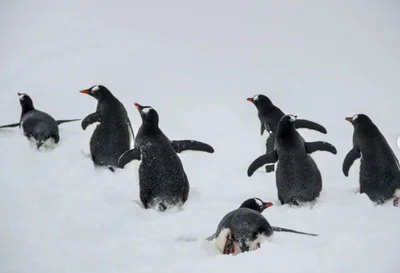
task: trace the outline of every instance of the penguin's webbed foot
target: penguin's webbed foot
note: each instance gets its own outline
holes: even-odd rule
[[[227,238],[223,252],[223,254],[227,255],[232,254],[236,253],[235,252],[235,249],[234,242],[233,238],[229,235]]]

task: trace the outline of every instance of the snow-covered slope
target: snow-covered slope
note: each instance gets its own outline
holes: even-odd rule
[[[52,152],[34,152],[17,129],[0,131],[1,170],[0,176],[0,273],[86,272],[322,272],[397,272],[400,247],[400,210],[389,205],[375,207],[366,196],[355,193],[358,185],[358,161],[352,168],[348,179],[341,172],[342,159],[351,147],[352,126],[343,119],[358,112],[366,112],[379,127],[398,156],[397,139],[400,135],[398,124],[398,80],[400,69],[399,4],[395,1],[359,1],[343,2],[309,1],[305,4],[298,1],[141,1],[54,1],[1,1],[0,6],[0,32],[2,39],[0,46],[0,125],[18,121],[20,109],[16,92],[25,92],[32,96],[36,107],[58,118],[82,118],[94,111],[97,101],[78,92],[95,84],[104,84],[125,104],[136,132],[140,124],[140,117],[132,103],[151,105],[160,113],[160,126],[171,139],[194,139],[210,143],[216,149],[214,154],[187,152],[181,155],[191,186],[190,198],[182,211],[173,210],[163,213],[143,209],[138,203],[138,161],[113,174],[108,171],[96,171],[87,156],[92,128],[82,132],[79,123],[61,125],[62,144]],[[283,111],[324,124],[328,131],[327,135],[301,129],[302,135],[309,140],[327,140],[338,148],[338,155],[320,152],[313,155],[323,175],[324,189],[315,207],[290,208],[277,202],[274,174],[266,174],[260,170],[249,179],[246,174],[247,166],[264,151],[265,136],[261,138],[255,107],[245,99],[258,93],[267,94]],[[234,256],[217,255],[201,239],[213,233],[222,217],[246,199],[255,196],[276,204],[263,213],[271,224],[321,234],[317,237],[278,233],[258,251]]]

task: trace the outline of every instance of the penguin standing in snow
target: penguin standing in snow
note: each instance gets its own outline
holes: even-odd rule
[[[281,109],[274,105],[268,97],[262,94],[258,94],[251,98],[247,98],[247,100],[253,103],[256,107],[258,111],[258,116],[261,123],[261,135],[263,135],[264,131],[267,131],[269,135],[266,142],[266,153],[273,151],[275,141],[276,133],[280,119],[285,115]],[[301,119],[297,119],[294,124],[296,129],[303,128],[313,130],[326,134],[327,132],[325,128],[321,125],[317,123],[310,121]],[[265,168],[267,173],[272,172],[276,169],[274,165],[267,165]]]
[[[6,125],[0,126],[0,128],[7,128],[18,127],[22,128],[24,134],[29,140],[34,142],[38,150],[50,140],[52,140],[55,144],[59,143],[60,138],[58,125],[69,122],[78,121],[81,119],[60,120],[56,120],[51,116],[48,113],[35,109],[33,102],[30,96],[25,93],[17,93],[18,95],[21,107],[21,113],[20,122]]]
[[[266,164],[278,162],[276,173],[276,181],[278,197],[282,204],[286,204],[299,205],[298,201],[303,202],[313,201],[319,196],[322,189],[322,181],[321,174],[314,160],[309,154],[318,151],[326,151],[336,155],[336,148],[332,145],[326,142],[319,141],[315,142],[305,142],[295,128],[295,123],[297,116],[290,115],[286,115],[282,117],[277,130],[275,145],[275,149],[270,152],[259,157],[251,163],[248,169],[249,178],[257,169]]]
[[[90,148],[91,156],[95,166],[102,166],[107,167],[113,172],[118,165],[118,159],[123,153],[131,148],[131,135],[134,139],[134,133],[126,110],[123,104],[105,87],[101,85],[96,85],[79,92],[94,97],[98,102],[96,111],[83,119],[81,124],[83,131],[90,125],[96,122],[101,123],[96,126],[90,141]]]
[[[207,238],[206,239],[214,242],[218,249],[220,251],[224,254],[231,254],[235,255],[241,253],[255,250],[261,247],[261,244],[274,234],[274,232],[288,232],[312,236],[318,236],[317,234],[307,233],[284,228],[271,226],[265,217],[261,213],[267,208],[273,206],[273,204],[269,202],[264,202],[258,198],[252,198],[243,202],[239,208],[232,211],[225,215],[220,222],[215,233]]]
[[[183,205],[187,200],[189,192],[189,182],[181,161],[177,153],[188,150],[201,151],[213,153],[214,149],[209,145],[201,142],[190,140],[170,141],[164,134],[159,127],[159,116],[155,109],[149,106],[142,106],[136,103],[134,103],[142,118],[142,124],[138,131],[135,141],[135,148],[126,152],[120,157],[118,165],[121,169],[132,160],[141,160],[139,172],[140,199],[146,209],[150,207],[162,211],[166,210],[169,206],[173,206],[179,204]]]
[[[400,190],[400,172],[398,160],[385,138],[378,128],[366,114],[358,114],[344,119],[352,124],[354,129],[353,136],[353,148],[347,154],[344,159],[342,169],[345,176],[347,177],[350,168],[356,159],[361,158],[360,171],[360,193],[364,193],[369,197],[371,201],[381,204],[392,198],[394,206],[398,206]]]

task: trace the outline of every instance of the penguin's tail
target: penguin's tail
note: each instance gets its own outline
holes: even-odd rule
[[[309,233],[297,231],[296,230],[288,229],[280,227],[273,227],[275,226],[272,227],[273,231],[280,232],[289,232],[293,233],[306,235],[313,236],[318,236],[318,234]]]

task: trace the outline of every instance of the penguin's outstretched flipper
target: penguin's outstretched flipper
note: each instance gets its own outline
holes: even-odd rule
[[[120,168],[124,168],[125,166],[126,165],[133,160],[140,160],[141,158],[141,154],[139,149],[138,148],[134,148],[125,152],[119,157],[118,162],[118,167]]]
[[[15,123],[11,124],[0,126],[0,130],[2,128],[11,128],[20,126],[20,123]]]
[[[266,154],[262,155],[253,161],[250,165],[248,169],[247,173],[249,177],[252,176],[255,171],[262,166],[266,164],[270,164],[274,163],[278,161],[278,155],[275,149],[272,151]]]
[[[327,142],[321,141],[317,141],[313,142],[306,142],[305,144],[305,148],[307,153],[310,154],[316,151],[324,151],[329,152],[333,154],[337,154],[337,151],[335,147],[331,144]]]
[[[171,143],[176,152],[179,153],[189,150],[194,151],[200,151],[210,153],[214,153],[214,151],[213,147],[205,143],[193,140],[173,140],[175,141],[171,141]]]
[[[327,132],[327,130],[321,125],[312,121],[307,120],[303,119],[296,119],[294,123],[296,129],[303,128],[318,131],[324,134],[328,133]]]

